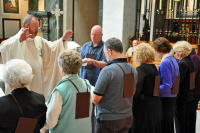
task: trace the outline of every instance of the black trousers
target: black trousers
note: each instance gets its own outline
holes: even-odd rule
[[[91,117],[92,127],[92,133],[95,133],[95,128],[96,122],[95,111],[95,107],[96,105],[92,103],[92,113]]]
[[[175,109],[176,101],[176,97],[161,97],[162,109],[163,116],[162,125],[162,133],[174,133],[174,117]]]
[[[123,119],[117,120],[98,120],[96,123],[96,133],[128,133],[129,129],[130,128],[131,128],[133,121],[133,116],[128,117]]]

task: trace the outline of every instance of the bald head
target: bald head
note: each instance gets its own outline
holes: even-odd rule
[[[97,25],[96,25],[92,27],[91,32],[91,36],[90,34],[91,37],[91,41],[93,42],[93,46],[94,44],[95,46],[99,44],[98,43],[102,40],[102,34],[103,36],[102,31],[102,30],[101,26]]]
[[[91,31],[101,32],[102,34],[102,29],[100,25],[96,25],[92,27]]]

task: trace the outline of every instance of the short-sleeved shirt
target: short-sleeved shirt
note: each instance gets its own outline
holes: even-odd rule
[[[92,41],[85,43],[82,47],[80,53],[83,59],[86,58],[87,54],[97,54],[96,59],[96,60],[101,61],[107,62],[105,57],[103,53],[104,43],[103,41],[100,41],[98,45],[95,47],[93,47],[93,45]],[[81,67],[81,71],[80,75],[82,79],[83,78],[89,80],[90,84],[94,86],[95,86],[97,79],[101,70],[101,68],[95,67],[88,69],[84,68],[86,67],[84,66]]]
[[[128,74],[132,72],[134,75],[134,88],[136,88],[137,76],[138,78],[136,70],[132,65],[128,63],[126,58],[119,58],[117,59],[116,59],[111,62],[105,67],[101,71],[94,89],[93,93],[102,97],[101,101],[97,104],[97,116],[95,116],[101,120],[117,120],[132,116],[132,107],[133,97],[123,98],[124,82],[124,73],[125,72],[125,74]],[[123,73],[122,69],[118,66],[119,65],[122,67],[124,71]],[[116,63],[118,64],[117,66]]]

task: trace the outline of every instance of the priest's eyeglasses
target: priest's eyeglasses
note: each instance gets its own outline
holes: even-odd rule
[[[37,30],[35,29],[40,30],[40,27],[30,27],[31,29],[35,30]]]

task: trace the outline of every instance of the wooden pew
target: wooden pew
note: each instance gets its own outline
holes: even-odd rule
[[[199,57],[200,55],[200,45],[194,44],[192,44],[192,48],[196,50],[195,51],[198,55]],[[134,61],[133,57],[127,57],[130,64],[132,64],[134,67],[138,67],[139,65],[140,64],[136,64],[138,63]],[[161,60],[162,59],[155,58],[155,61],[153,62],[157,67],[158,68],[160,64]],[[144,41],[139,41],[139,45],[141,43],[147,43],[151,45],[154,43],[151,41],[148,42]],[[172,47],[175,43],[171,43]]]
[[[138,63],[134,61],[133,57],[128,57],[126,56],[128,60],[128,62],[134,66],[136,68],[140,65]],[[156,66],[158,68],[160,64],[161,60],[161,59],[156,58],[154,62],[153,62]]]
[[[198,55],[199,57],[200,55],[200,45],[196,44],[192,44],[192,48],[196,50],[195,51]],[[139,41],[139,43],[147,43],[151,45],[154,43],[151,41],[148,42],[144,41]],[[173,48],[173,45],[176,43],[170,43],[172,46]]]

